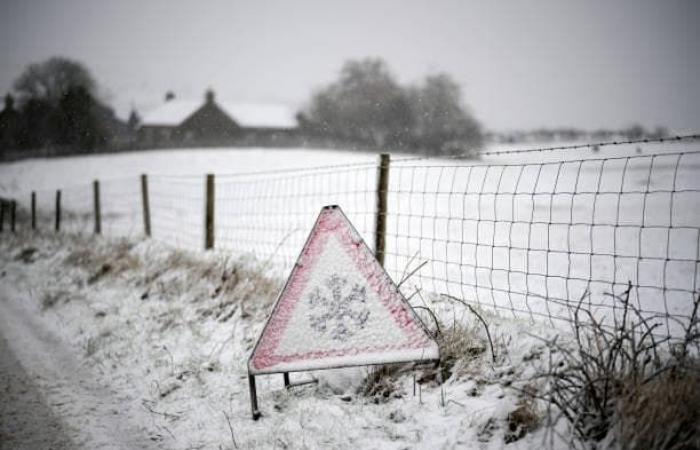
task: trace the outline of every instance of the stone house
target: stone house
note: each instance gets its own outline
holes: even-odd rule
[[[212,90],[206,92],[204,102],[177,100],[169,93],[164,104],[151,111],[144,116],[138,131],[138,142],[143,147],[194,146],[235,145],[271,145],[282,143],[295,135],[298,126],[294,111],[282,105],[239,104],[217,101]]]

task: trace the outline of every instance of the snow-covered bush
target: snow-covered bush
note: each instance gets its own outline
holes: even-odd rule
[[[582,298],[574,312],[572,324],[573,343],[561,341],[556,337],[546,342],[549,352],[547,362],[539,368],[538,376],[545,384],[541,394],[530,393],[534,397],[554,405],[573,430],[574,436],[581,442],[606,442],[627,448],[697,448],[700,441],[700,412],[700,378],[698,368],[697,350],[700,345],[700,321],[698,317],[700,298],[696,298],[693,312],[687,325],[685,339],[671,344],[667,338],[658,338],[654,332],[659,323],[651,324],[649,320],[630,300],[631,284],[623,294],[612,297],[621,305],[621,318],[611,326],[598,321],[592,312],[585,308]],[[694,441],[695,446],[685,446]]]

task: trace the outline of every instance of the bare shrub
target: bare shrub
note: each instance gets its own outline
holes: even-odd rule
[[[697,346],[700,338],[697,315],[700,298],[696,299],[684,338],[675,344],[673,354],[664,351],[669,338],[658,339],[654,332],[659,323],[649,324],[649,318],[630,302],[631,284],[623,294],[612,298],[621,305],[621,321],[616,318],[613,326],[603,325],[589,310],[583,308],[583,297],[574,312],[572,327],[574,343],[562,343],[556,338],[546,341],[550,357],[538,374],[546,383],[542,394],[532,394],[555,406],[572,427],[575,437],[583,441],[602,441],[614,427],[618,432],[618,439],[624,448],[633,431],[622,420],[625,414],[648,414],[640,407],[650,403],[654,395],[658,402],[656,407],[663,410],[666,429],[681,429],[687,421],[687,409],[679,405],[682,380],[688,380],[689,367],[697,367],[697,363],[690,355],[690,348]],[[677,397],[663,397],[673,394]]]
[[[85,356],[89,358],[94,356],[105,344],[106,340],[112,336],[112,330],[104,330],[96,336],[88,338],[85,349]]]

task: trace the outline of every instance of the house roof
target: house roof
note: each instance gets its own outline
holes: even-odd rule
[[[145,114],[142,121],[142,126],[146,125],[153,126],[176,126],[181,124],[197,110],[202,106],[202,102],[181,100],[172,100],[166,102],[158,107]]]
[[[222,102],[218,105],[242,127],[257,128],[281,128],[286,129],[297,127],[297,122],[294,111],[286,106],[282,105],[266,104],[245,104],[226,102]]]
[[[284,105],[264,104],[247,104],[215,101],[216,105],[220,107],[225,113],[241,127],[250,128],[268,128],[289,129],[297,127],[297,121],[293,110]],[[170,100],[146,114],[142,121],[142,126],[178,126],[205,104],[201,102],[185,100]]]

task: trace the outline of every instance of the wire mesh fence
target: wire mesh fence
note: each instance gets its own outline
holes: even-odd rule
[[[482,160],[407,158],[391,161],[386,211],[377,211],[377,164],[356,164],[238,174],[217,174],[214,185],[213,241],[216,249],[239,255],[251,254],[266,267],[284,275],[290,270],[322,205],[339,204],[369,245],[373,246],[377,214],[385,215],[385,269],[397,281],[418,266],[422,267],[402,287],[408,296],[416,291],[457,297],[478,306],[516,317],[556,322],[569,321],[581,298],[603,323],[615,323],[620,306],[613,297],[632,287],[632,300],[649,320],[663,325],[657,332],[670,337],[680,336],[687,325],[694,298],[698,295],[700,266],[700,150],[634,142],[633,152],[618,146],[604,153],[593,146],[576,146],[576,153],[534,151],[493,153]],[[151,237],[178,247],[203,249],[206,235],[205,210],[207,195],[204,176],[148,176]],[[138,176],[100,182],[101,228],[108,235],[136,235],[144,233],[143,189]],[[95,219],[94,188],[88,185],[62,189],[62,231],[93,232]],[[54,192],[38,192],[39,211],[51,211]]]
[[[129,236],[139,234],[143,232],[140,180],[139,177],[127,177],[123,178],[100,181],[100,197],[105,200],[100,202],[101,210],[102,232],[107,235],[116,236]]]
[[[168,244],[193,250],[202,249],[204,240],[204,224],[203,215],[205,206],[204,199],[204,177],[180,177],[154,176],[149,178],[148,186],[150,203],[152,236]]]
[[[584,296],[588,307],[599,311],[600,320],[614,323],[618,303],[611,295],[619,295],[632,283],[634,302],[648,317],[663,321],[666,335],[678,335],[684,328],[698,288],[700,226],[700,152],[564,160],[541,163],[437,164],[431,165],[393,164],[390,190],[387,264],[390,272],[398,273],[411,261],[425,259],[429,264],[417,274],[419,288],[459,297],[482,306],[529,318],[543,317],[550,321],[571,320],[572,312]]]
[[[217,247],[236,252],[251,253],[260,260],[280,268],[285,272],[291,269],[322,206],[332,204],[341,205],[344,211],[369,243],[373,245],[372,235],[375,214],[376,182],[376,166],[368,164],[340,168],[307,170],[289,173],[248,175],[218,176],[216,183],[216,237]]]

